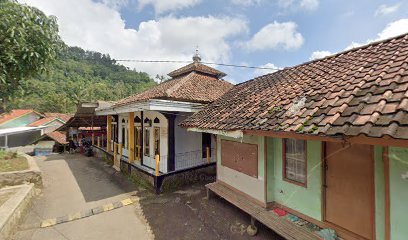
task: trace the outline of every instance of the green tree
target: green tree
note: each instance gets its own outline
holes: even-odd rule
[[[47,72],[26,80],[22,85],[23,95],[13,98],[9,104],[10,108],[28,108],[43,112],[52,112],[71,113],[75,112],[77,104],[83,101],[94,101],[99,100],[112,101],[116,101],[120,99],[140,92],[157,84],[146,73],[136,71],[119,64],[107,54],[104,54],[91,51],[86,51],[78,47],[67,47],[58,54],[57,60],[49,67]]]
[[[0,0],[0,113],[8,109],[8,104],[22,89],[21,87],[26,79],[37,76],[47,70],[49,65],[56,59],[58,52],[62,46],[62,42],[58,34],[58,26],[55,17],[47,17],[43,12],[36,8],[21,4],[13,0]]]

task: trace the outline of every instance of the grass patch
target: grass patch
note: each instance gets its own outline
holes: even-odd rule
[[[15,152],[10,152],[2,150],[0,150],[0,172],[5,172],[16,171],[27,170],[29,167],[27,160],[25,157],[19,155]]]

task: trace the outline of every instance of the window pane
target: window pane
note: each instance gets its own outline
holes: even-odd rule
[[[285,163],[285,178],[294,181],[301,183],[306,183],[306,141],[302,140],[292,139],[284,139],[285,149],[284,159]]]
[[[145,153],[143,153],[147,156],[151,155],[150,154],[150,132],[148,128],[145,128],[145,132],[144,136],[145,140],[144,142],[145,148]]]

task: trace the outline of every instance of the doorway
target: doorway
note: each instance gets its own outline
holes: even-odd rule
[[[367,239],[373,239],[374,231],[374,171],[373,150],[372,146],[368,145],[354,144],[345,146],[341,143],[326,142],[325,155],[325,221],[354,233]]]

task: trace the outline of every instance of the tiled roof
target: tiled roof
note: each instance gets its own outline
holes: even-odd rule
[[[4,123],[22,116],[28,114],[32,112],[34,112],[34,110],[30,109],[14,109],[16,110],[12,110],[8,113],[4,113],[0,115],[0,125]]]
[[[66,135],[65,132],[55,131],[51,132],[44,134],[46,135],[55,141],[61,144],[66,144],[68,143],[66,139]]]
[[[209,75],[195,72],[190,72],[189,74],[174,78],[164,82],[150,89],[138,94],[128,97],[117,102],[114,106],[119,106],[135,102],[145,101],[151,99],[160,99],[181,101],[190,102],[207,103],[212,102],[220,97],[234,85],[228,82]]]
[[[226,76],[226,74],[218,70],[205,65],[199,62],[195,61],[194,62],[178,69],[171,72],[168,75],[173,78],[195,71],[196,72],[198,72],[206,74],[219,78]]]
[[[62,120],[62,121],[67,122],[71,117],[72,116],[68,114],[58,113],[45,112],[45,114],[44,112],[45,117],[56,117]]]
[[[398,139],[408,139],[408,34],[374,43],[311,62],[278,71],[235,86],[225,95],[182,123],[183,127],[194,127],[206,129],[231,130],[257,130],[293,132],[308,134],[331,136],[352,136],[363,135],[371,137],[379,137],[388,136]]]
[[[57,119],[56,117],[46,117],[44,118],[43,118],[29,124],[28,126],[32,127],[36,127],[44,125]]]

